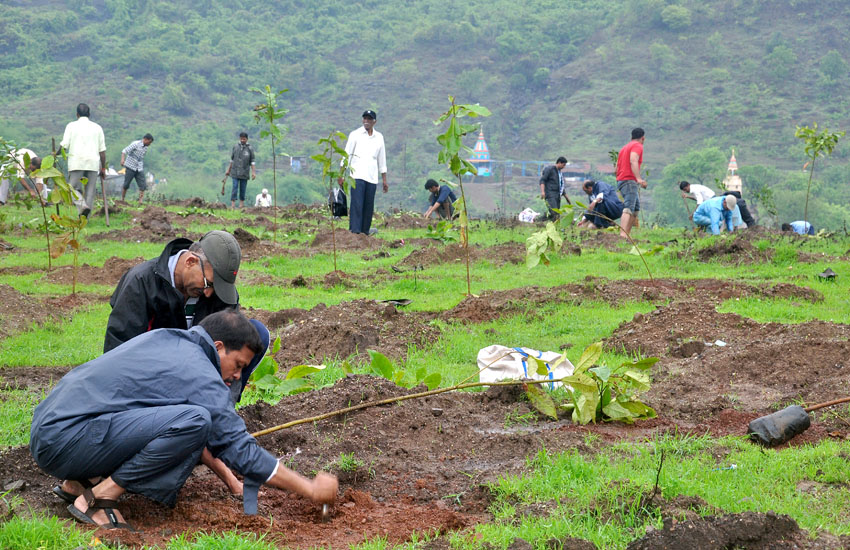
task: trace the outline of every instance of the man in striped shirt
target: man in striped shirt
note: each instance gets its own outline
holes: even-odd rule
[[[146,183],[144,177],[144,170],[143,159],[147,151],[148,147],[154,140],[152,135],[148,133],[140,140],[133,141],[132,143],[122,150],[121,164],[125,169],[125,175],[122,193],[122,201],[125,200],[126,193],[134,179],[139,190],[139,203],[141,203],[146,189]]]

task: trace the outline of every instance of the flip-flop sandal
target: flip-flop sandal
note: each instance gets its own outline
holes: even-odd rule
[[[100,528],[109,530],[124,529],[134,532],[137,532],[129,523],[119,522],[114,510],[117,506],[117,501],[108,499],[96,499],[90,489],[86,489],[83,494],[88,502],[88,509],[85,513],[80,510],[73,504],[68,505],[68,510],[74,518],[83,523],[95,525]],[[99,524],[93,520],[91,516],[99,510],[103,510],[107,516],[109,522],[104,524]]]
[[[66,502],[72,505],[78,496],[63,490],[61,484],[56,486],[52,490],[53,493]],[[85,489],[89,489],[93,487],[93,484],[87,479],[83,479],[81,480],[75,480]]]

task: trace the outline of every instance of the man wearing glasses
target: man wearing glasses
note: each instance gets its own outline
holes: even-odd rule
[[[210,314],[227,309],[238,309],[238,293],[234,284],[241,261],[241,249],[235,238],[228,231],[209,231],[197,243],[185,238],[178,238],[168,243],[160,256],[134,266],[123,275],[110,300],[112,308],[107,325],[103,352],[107,352],[138,335],[154,329],[165,328],[189,329]],[[264,354],[265,349],[246,370],[242,382],[231,388],[234,401],[238,401],[248,377]],[[267,348],[269,339],[268,330],[260,321],[252,320]]]
[[[123,275],[110,300],[112,311],[108,319],[104,345],[105,353],[133,338],[154,329],[165,328],[189,329],[211,314],[228,309],[238,310],[238,293],[234,285],[241,260],[241,248],[233,235],[224,231],[215,230],[207,233],[197,243],[185,238],[178,238],[168,243],[160,256],[137,265],[130,269]],[[251,319],[263,346],[260,353],[256,353],[238,381],[230,386],[231,399],[234,403],[239,401],[251,374],[262,359],[268,348],[270,337],[268,329],[259,321]],[[201,461],[210,467],[235,495],[242,495],[242,484],[224,464],[205,450]]]

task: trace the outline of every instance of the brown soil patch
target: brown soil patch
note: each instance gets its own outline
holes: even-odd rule
[[[123,274],[134,266],[145,261],[144,258],[126,259],[113,256],[105,261],[102,267],[83,264],[79,267],[77,274],[77,284],[97,284],[115,287]],[[56,268],[44,277],[51,283],[72,285],[73,277],[73,266],[62,266]]]
[[[61,318],[76,305],[68,302],[77,300],[90,301],[90,297],[83,298],[79,297],[57,299],[46,306],[41,300],[20,293],[11,286],[0,284],[0,338],[4,338],[27,330],[34,325],[38,325],[50,319],[56,320]]]
[[[281,348],[275,358],[282,367],[286,368],[305,363],[316,364],[328,359],[345,358],[354,355],[353,360],[358,362],[369,361],[367,350],[374,349],[395,360],[402,360],[406,357],[409,345],[424,346],[439,336],[439,329],[426,323],[433,315],[400,312],[394,305],[368,300],[357,300],[329,307],[322,303],[308,311],[295,308],[272,313],[251,309],[246,313],[266,323],[274,337],[279,334],[281,338]],[[338,276],[339,272],[328,274]]]
[[[392,214],[386,213],[376,213],[373,220],[373,226],[380,228],[399,229],[419,228],[426,229],[429,224],[434,225],[440,220],[436,219],[426,219],[420,214],[408,212],[397,212]]]
[[[759,550],[838,549],[847,548],[850,537],[837,537],[827,534],[821,534],[817,540],[810,539],[807,531],[801,529],[793,519],[788,516],[771,513],[764,514],[752,512],[740,513],[692,519],[682,522],[670,518],[665,521],[663,529],[651,531],[644,537],[629,544],[626,550],[677,550],[684,549],[719,550],[733,549],[746,550]]]
[[[436,244],[432,240],[427,246],[413,251],[398,264],[402,266],[412,267],[421,266],[426,267],[449,263],[466,263],[466,249],[459,243],[455,243],[443,245]],[[469,256],[470,262],[487,261],[497,266],[508,264],[519,264],[525,262],[526,251],[524,244],[517,242],[510,242],[484,248],[475,245],[469,246]]]
[[[818,321],[797,324],[759,323],[733,314],[716,312],[713,302],[681,302],[662,307],[646,315],[637,314],[632,321],[622,324],[605,343],[608,348],[662,358],[653,369],[653,385],[645,400],[672,418],[684,422],[701,422],[725,409],[760,412],[766,414],[797,399],[813,404],[850,394],[850,326]],[[847,427],[833,420],[820,426],[845,432]],[[743,433],[746,423],[740,426]]]

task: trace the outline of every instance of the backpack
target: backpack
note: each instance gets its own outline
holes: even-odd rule
[[[328,206],[331,211],[333,216],[338,217],[342,217],[347,216],[348,212],[347,201],[347,197],[345,193],[341,188],[336,187],[329,193],[328,200]]]

